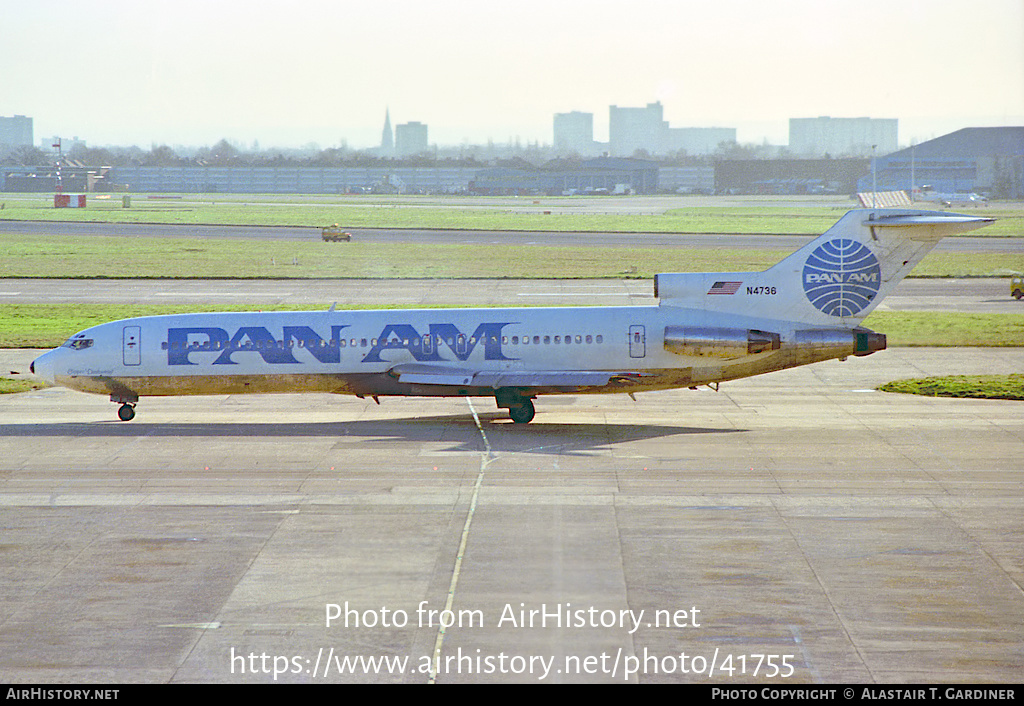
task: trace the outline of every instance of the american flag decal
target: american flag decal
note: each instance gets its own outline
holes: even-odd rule
[[[714,283],[707,294],[711,295],[713,294],[732,295],[736,293],[743,282],[730,282],[720,281]]]

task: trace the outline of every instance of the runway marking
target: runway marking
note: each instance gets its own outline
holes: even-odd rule
[[[577,297],[612,296],[639,296],[627,292],[621,291],[619,292],[525,292],[517,293],[517,296],[527,297],[528,296],[554,296]]]
[[[223,297],[257,297],[261,296],[265,297],[270,296],[274,297],[287,296],[293,296],[292,292],[273,292],[269,294],[265,292],[156,292],[154,296],[177,297],[212,297],[216,296]]]
[[[481,457],[480,469],[475,483],[465,524],[463,528],[455,564],[444,611],[451,612],[461,568],[462,561],[468,541],[468,537],[477,504],[480,489],[486,468],[492,459],[492,450],[475,408],[472,403],[471,398],[466,399],[473,416],[476,426],[482,437],[486,451]],[[439,629],[435,642],[434,655],[431,665],[428,683],[432,684],[436,683],[436,669],[438,665],[445,635],[445,629],[442,625]]]
[[[23,293],[19,292],[0,292],[0,296],[19,296]]]

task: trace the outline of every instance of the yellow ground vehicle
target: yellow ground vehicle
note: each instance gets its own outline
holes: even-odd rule
[[[343,231],[337,223],[322,229],[322,239],[326,242],[346,242],[351,240],[351,233]]]
[[[1015,299],[1020,300],[1024,295],[1024,276],[1017,275],[1012,277],[1010,286],[1011,294]]]

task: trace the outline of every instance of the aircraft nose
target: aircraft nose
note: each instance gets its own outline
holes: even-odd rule
[[[37,358],[31,363],[30,368],[31,373],[47,383],[54,384],[54,380],[52,360],[53,351],[50,351]]]

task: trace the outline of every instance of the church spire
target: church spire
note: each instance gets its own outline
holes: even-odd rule
[[[386,108],[385,122],[383,127],[380,151],[382,156],[392,156],[394,153],[394,138],[389,113],[389,108]]]

